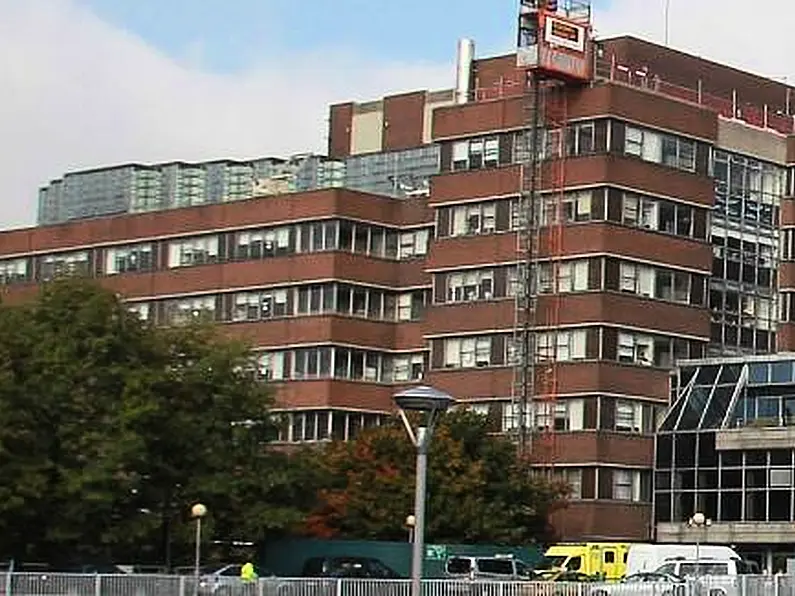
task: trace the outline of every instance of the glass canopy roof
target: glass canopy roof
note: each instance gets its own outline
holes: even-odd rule
[[[672,390],[673,404],[660,427],[659,432],[690,431],[725,428],[795,426],[795,354],[719,360],[689,361],[681,363],[672,376]]]

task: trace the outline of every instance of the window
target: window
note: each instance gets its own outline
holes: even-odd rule
[[[591,221],[591,217],[593,190],[584,190],[565,194],[562,199],[558,197],[548,196],[543,199],[540,217],[542,225],[549,225],[556,222],[560,219],[564,223]]]
[[[297,380],[319,378],[327,378],[331,376],[332,366],[332,356],[333,348],[326,346],[314,347],[297,349],[292,352],[292,378]]]
[[[319,252],[327,250],[335,250],[337,247],[337,221],[314,221],[307,223],[299,224],[296,228],[296,250],[301,253],[312,252]]]
[[[620,400],[615,401],[615,430],[623,432],[641,433],[643,428],[643,403]]]
[[[656,268],[651,266],[622,261],[619,266],[619,291],[685,304],[690,304],[692,276],[690,273],[661,268]]]
[[[492,363],[492,357],[491,353],[492,345],[492,336],[482,336],[480,337],[456,338],[444,340],[444,366],[447,368],[470,368],[490,366]]]
[[[625,136],[625,154],[636,156],[646,161],[657,163],[687,171],[695,172],[695,165],[696,145],[695,141],[668,134],[639,129],[631,126],[627,126]]]
[[[136,302],[134,303],[129,303],[126,305],[128,311],[136,315],[140,320],[144,321],[149,320],[150,314],[150,302]]]
[[[215,320],[216,312],[216,297],[212,295],[184,298],[166,301],[166,323],[170,325],[175,325],[186,324],[197,320],[211,321]]]
[[[355,348],[335,347],[334,352],[333,374],[334,378],[373,382],[384,382],[384,369],[389,367],[384,364],[389,361],[389,355],[384,355],[379,352]]]
[[[618,361],[623,362],[632,363],[647,366],[651,366],[654,361],[653,357],[654,351],[654,339],[650,336],[630,333],[620,332],[618,336]]]
[[[61,253],[40,257],[40,277],[42,281],[48,281],[60,277],[85,276],[89,274],[90,265],[89,267],[90,260],[88,251],[79,251],[75,252]]]
[[[688,205],[684,205],[669,201],[654,199],[631,193],[622,193],[621,204],[621,222],[629,226],[643,228],[669,234],[687,237],[694,237],[696,231],[694,227],[694,208]]]
[[[338,410],[309,410],[305,411],[289,412],[280,413],[284,421],[278,441],[295,443],[308,442],[327,441],[331,439],[342,441],[351,440],[355,437],[357,430],[382,425],[388,419],[386,415],[374,413],[350,412]]]
[[[556,332],[541,332],[536,335],[536,349],[537,355],[540,360],[549,360],[554,359],[558,361],[569,361],[586,359],[586,330],[563,330]]]
[[[564,431],[569,430],[568,412],[567,403],[562,401],[552,402],[547,402],[539,401],[534,403],[535,409],[535,425],[538,430],[549,430]]]
[[[448,274],[447,279],[447,302],[451,303],[462,302],[467,302],[492,299],[494,296],[494,271],[490,269],[486,270],[475,270],[464,272]]]
[[[236,322],[245,321],[256,321],[273,317],[279,317],[288,315],[287,302],[288,292],[285,288],[277,290],[272,290],[236,293],[232,299],[233,303],[232,320]]]
[[[335,312],[335,298],[336,288],[334,284],[311,284],[298,287],[293,290],[296,306],[295,311],[297,315],[303,315],[329,313]],[[367,297],[368,292],[367,288],[355,288],[359,291],[362,292],[365,298],[362,302],[362,307],[361,316],[367,316]],[[376,302],[374,298],[370,303],[375,306]],[[380,318],[380,310],[374,318]]]
[[[499,165],[499,138],[495,136],[482,138],[454,142],[452,149],[452,168],[454,171],[475,169],[495,167]]]
[[[572,156],[592,154],[595,150],[595,122],[571,123],[567,129],[567,153]]]
[[[427,253],[430,232],[427,228],[413,231],[400,233],[399,259],[403,260],[423,256]]]
[[[425,291],[416,291],[412,292],[398,294],[397,307],[397,321],[408,321],[420,319],[424,313],[425,307]]]
[[[7,285],[29,281],[29,261],[26,257],[0,261],[0,285]]]
[[[629,501],[634,500],[634,492],[633,471],[617,469],[613,471],[613,498],[616,500],[622,500]]]
[[[285,379],[285,352],[278,351],[274,352],[266,352],[262,353],[257,356],[257,370],[258,378],[268,381],[276,381]]]
[[[292,252],[291,247],[289,226],[240,232],[235,234],[234,245],[234,257],[240,259],[257,259],[268,258]],[[331,222],[332,226],[337,222]]]
[[[577,260],[575,261],[567,261],[559,263],[557,268],[558,282],[558,292],[563,293],[588,291],[589,264],[587,260]],[[551,269],[555,268],[551,265],[549,265]]]
[[[187,266],[199,265],[217,262],[219,254],[219,240],[218,236],[207,236],[174,241],[169,244],[169,267],[173,268]]]
[[[105,273],[109,275],[130,272],[149,271],[154,268],[153,253],[153,246],[149,243],[129,246],[110,247],[105,250]]]
[[[460,205],[449,208],[450,226],[450,236],[458,236],[488,234],[496,232],[496,202],[475,203],[466,205]]]
[[[418,354],[395,355],[390,359],[391,365],[391,370],[384,375],[387,382],[398,383],[420,380],[423,378],[425,366],[425,355],[421,353]]]
[[[582,470],[577,468],[571,468],[567,469],[564,469],[556,473],[557,476],[560,481],[568,485],[570,488],[569,498],[576,500],[582,498]]]

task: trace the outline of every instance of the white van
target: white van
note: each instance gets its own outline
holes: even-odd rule
[[[684,544],[638,544],[629,545],[626,572],[627,576],[643,572],[653,572],[665,563],[674,559],[693,559],[697,558],[723,561],[737,559],[741,559],[738,553],[728,546]]]

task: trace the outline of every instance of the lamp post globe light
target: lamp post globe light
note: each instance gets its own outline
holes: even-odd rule
[[[194,594],[198,594],[199,588],[200,569],[201,561],[201,527],[202,519],[207,513],[207,507],[201,503],[196,503],[191,508],[191,515],[196,521],[195,548],[194,573]]]
[[[408,542],[413,542],[413,534],[416,523],[415,515],[411,514],[406,517],[404,524],[408,531]]]
[[[712,520],[706,517],[704,513],[700,512],[695,512],[687,522],[688,526],[697,530],[695,545],[696,575],[700,575],[700,552],[701,532],[702,530],[711,526]]]
[[[424,557],[424,543],[427,458],[430,441],[434,427],[440,416],[450,408],[456,401],[449,395],[430,386],[415,386],[402,391],[393,396],[401,419],[411,440],[417,451],[414,514],[408,517],[406,522],[413,521],[413,535],[411,589],[411,596],[421,596],[421,582]],[[408,412],[416,412],[422,415],[416,429],[412,425],[408,417]]]

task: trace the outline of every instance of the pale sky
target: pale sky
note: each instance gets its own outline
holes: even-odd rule
[[[325,150],[327,105],[337,101],[374,99],[387,93],[452,86],[456,39],[464,35],[475,39],[479,58],[513,49],[515,0],[149,0],[0,0],[0,191],[0,229],[34,224],[38,188],[68,171],[127,162],[245,158]],[[773,0],[758,4],[770,17],[763,30],[744,2],[733,0],[671,0],[671,46],[780,79],[795,73],[790,56],[795,55],[795,39],[789,29],[795,18],[795,1]],[[665,0],[614,0],[596,3],[595,28],[599,36],[628,33],[661,43]]]

